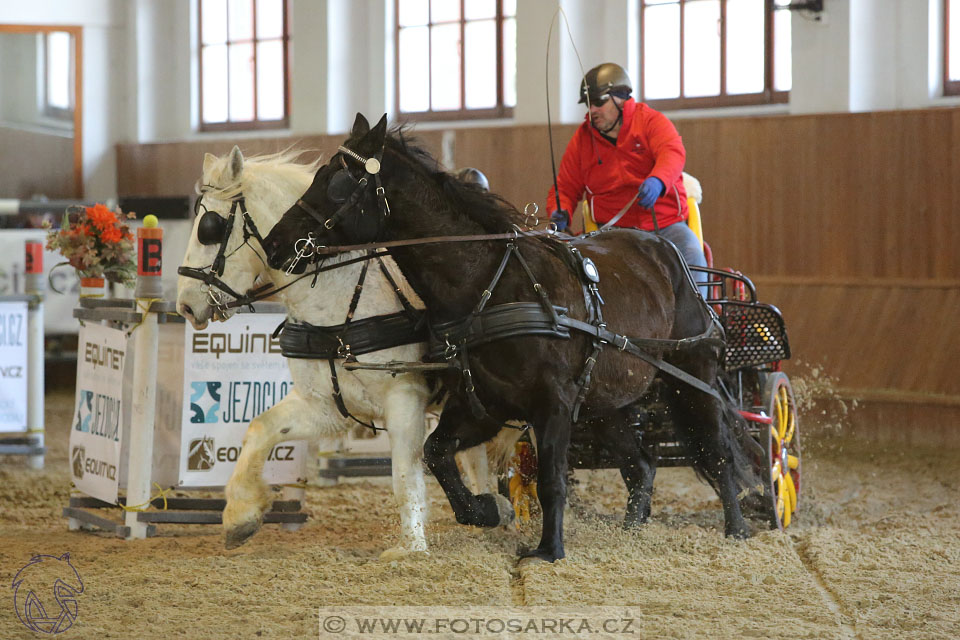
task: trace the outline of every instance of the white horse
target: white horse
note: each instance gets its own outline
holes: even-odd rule
[[[287,359],[294,385],[287,397],[250,422],[235,469],[225,489],[227,503],[222,517],[228,549],[240,545],[259,529],[271,496],[261,474],[270,449],[284,440],[335,440],[357,425],[340,415],[335,403],[328,360]],[[367,422],[376,420],[386,427],[391,443],[393,488],[401,516],[400,544],[381,553],[381,559],[390,560],[412,552],[427,552],[424,524],[427,516],[422,451],[425,435],[425,410],[432,392],[423,376],[416,373],[387,374],[374,371],[346,371],[341,360],[335,361],[343,400],[352,415]],[[236,146],[229,155],[219,158],[206,153],[200,185],[201,204],[226,219],[236,199],[243,197],[251,219],[264,236],[311,183],[317,165],[293,163],[296,154],[282,153],[245,159]],[[310,288],[314,276],[305,277],[277,294],[286,306],[289,321],[303,321],[319,327],[343,324],[363,264],[357,263],[320,273],[315,288]],[[220,280],[240,295],[265,282],[281,287],[297,278],[268,267],[256,238],[244,243],[244,222],[238,210],[223,251],[225,266]],[[206,284],[181,274],[178,281],[177,311],[200,330],[211,320],[225,320],[232,312],[212,305]],[[369,269],[354,318],[359,319],[403,310],[393,286],[378,268]],[[209,268],[220,250],[219,244],[202,244],[198,238],[201,215],[197,215],[183,266]],[[396,347],[365,355],[364,361],[384,363],[391,360],[420,361],[425,349],[422,343]],[[409,301],[423,307],[391,261],[386,263]],[[354,252],[325,263],[343,261],[360,256]]]

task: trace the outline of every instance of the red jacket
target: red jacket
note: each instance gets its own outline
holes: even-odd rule
[[[631,98],[623,103],[623,121],[614,147],[591,125],[588,113],[566,148],[557,177],[561,196],[561,208],[572,213],[581,199],[585,198],[590,205],[594,220],[601,225],[615,216],[636,194],[641,183],[650,175],[660,178],[666,191],[655,203],[657,220],[661,228],[688,218],[687,199],[681,176],[685,161],[685,150],[680,136],[673,124],[661,113]],[[654,230],[653,220],[649,211],[634,203],[615,226]],[[552,185],[548,195],[546,210],[552,212],[558,209]]]

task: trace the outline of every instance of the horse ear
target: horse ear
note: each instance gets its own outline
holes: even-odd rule
[[[239,148],[236,144],[231,151],[229,164],[232,174],[231,178],[234,180],[239,180],[243,170],[243,157]]]
[[[218,159],[216,156],[210,153],[205,153],[203,163],[203,173],[204,175],[208,174]]]
[[[358,111],[351,133],[351,137],[356,138],[362,137],[368,133],[370,129],[369,123],[365,117],[360,113]]]
[[[387,116],[385,113],[375,126],[366,136],[365,141],[373,147],[378,149],[382,147],[385,139],[387,126]]]

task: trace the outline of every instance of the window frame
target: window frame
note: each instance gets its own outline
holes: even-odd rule
[[[403,112],[400,107],[400,34],[402,29],[411,27],[400,27],[400,0],[394,0],[394,52],[395,74],[394,107],[397,119],[404,122],[429,121],[446,121],[513,118],[514,107],[505,105],[504,54],[503,28],[504,24],[503,0],[496,0],[496,42],[497,60],[496,65],[497,87],[497,105],[493,107],[474,109],[464,107],[454,110],[433,110],[432,106],[425,111]],[[464,106],[466,95],[465,58],[463,51],[466,23],[475,21],[464,19],[465,0],[458,0],[460,4],[460,16],[459,20],[460,32],[460,103]],[[457,23],[453,21],[436,23],[432,21],[431,8],[433,2],[450,0],[428,0],[428,20],[426,25],[417,25],[428,27],[428,36],[432,34],[430,30],[436,25],[447,25]],[[434,80],[431,68],[428,74],[428,96]],[[433,39],[428,37],[428,58]],[[516,15],[508,17],[516,21]]]
[[[960,95],[960,79],[954,80],[950,79],[949,59],[950,51],[950,0],[943,0],[943,58],[942,62],[943,66],[943,96],[955,96]]]
[[[659,110],[673,110],[783,104],[789,102],[790,91],[778,91],[774,89],[775,52],[774,45],[774,16],[776,11],[788,11],[790,6],[777,6],[773,0],[764,0],[764,90],[758,93],[744,94],[726,94],[727,80],[726,66],[727,52],[727,37],[726,18],[727,0],[720,0],[720,19],[723,26],[720,31],[720,94],[711,96],[683,97],[684,63],[684,4],[698,0],[675,0],[680,6],[680,97],[648,100],[644,100],[644,45],[643,40],[645,11],[648,6],[645,0],[640,0],[640,22],[639,81],[636,93],[638,101],[642,101]]]
[[[283,25],[281,38],[283,53],[283,76],[284,88],[283,92],[284,114],[282,119],[266,120],[258,119],[257,94],[257,46],[258,42],[275,40],[277,38],[259,39],[256,32],[257,26],[256,16],[258,1],[251,1],[253,16],[253,35],[252,39],[230,40],[228,24],[225,44],[229,53],[231,45],[242,43],[252,43],[253,57],[253,99],[254,119],[247,121],[229,121],[229,73],[230,57],[228,53],[227,60],[228,121],[222,122],[205,122],[203,118],[203,53],[205,46],[203,42],[202,16],[204,0],[197,0],[198,96],[199,94],[198,131],[203,132],[230,131],[245,131],[283,129],[289,128],[290,118],[290,4],[288,0],[282,0]],[[228,17],[231,5],[227,0]]]
[[[44,82],[43,91],[43,115],[52,119],[72,121],[76,107],[75,101],[76,97],[76,48],[74,34],[65,30],[43,31],[43,78]],[[56,106],[51,104],[49,86],[50,77],[49,38],[54,32],[59,33],[66,32],[69,38],[68,50],[69,54],[69,68],[68,73],[69,81],[68,94],[70,106],[66,108]]]

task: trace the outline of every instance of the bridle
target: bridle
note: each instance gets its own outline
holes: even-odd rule
[[[390,215],[390,209],[381,178],[381,161],[384,151],[383,146],[376,155],[367,158],[340,144],[338,148],[342,167],[330,179],[327,190],[327,197],[340,207],[328,219],[313,206],[301,199],[297,200],[296,205],[327,229],[333,229],[349,213],[359,206],[360,214],[364,212],[361,200],[372,185],[370,180],[372,176],[381,221]],[[355,178],[347,163],[346,158],[350,158],[361,164],[365,173],[359,179]]]
[[[200,216],[197,231],[197,240],[203,245],[209,246],[219,244],[218,252],[210,266],[198,267],[180,266],[176,272],[180,275],[199,280],[204,283],[209,303],[222,315],[230,308],[241,306],[250,306],[253,302],[273,293],[264,294],[274,285],[266,284],[243,295],[238,293],[222,280],[226,259],[238,251],[244,246],[248,246],[266,266],[266,260],[248,241],[254,237],[259,244],[262,252],[266,253],[263,238],[246,208],[245,199],[242,193],[231,199],[232,204],[229,216],[225,220],[218,212],[207,209],[202,203],[203,195],[210,187],[202,190],[194,205],[195,214]],[[227,255],[226,248],[239,212],[242,225],[243,241]],[[234,298],[233,302],[225,300],[221,292],[228,294]]]

